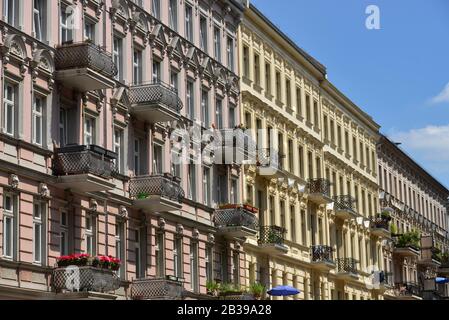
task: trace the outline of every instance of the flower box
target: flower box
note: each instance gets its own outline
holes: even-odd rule
[[[97,267],[103,269],[109,269],[113,271],[117,271],[120,267],[120,260],[111,256],[91,256],[88,254],[74,254],[72,255],[62,256],[57,259],[57,266],[61,268],[71,266],[79,266],[77,267],[88,266]]]

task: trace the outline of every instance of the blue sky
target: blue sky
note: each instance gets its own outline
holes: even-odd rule
[[[329,80],[358,105],[373,117],[375,121],[381,125],[381,132],[402,143],[402,148],[442,183],[449,187],[449,1],[445,0],[338,0],[249,0],[268,18],[301,47],[327,67]],[[380,30],[368,30],[365,26],[365,21],[368,16],[365,12],[367,5],[377,5],[380,11]]]

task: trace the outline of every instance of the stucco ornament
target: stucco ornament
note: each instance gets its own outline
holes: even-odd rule
[[[17,189],[19,185],[20,179],[19,181],[19,177],[15,174],[11,174],[9,178],[9,184],[12,189]]]
[[[123,218],[127,217],[128,213],[128,211],[126,207],[122,205],[122,206],[119,207],[118,215]]]
[[[182,224],[178,223],[176,226],[176,231],[179,235],[183,234],[184,230],[184,226]]]
[[[94,212],[96,212],[98,208],[98,204],[96,200],[94,199],[90,199],[89,205],[89,209]]]
[[[41,197],[49,197],[50,195],[50,191],[46,183],[40,183],[39,186],[39,193]]]

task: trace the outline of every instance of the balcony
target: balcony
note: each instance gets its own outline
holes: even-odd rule
[[[258,174],[267,178],[276,178],[280,176],[281,172],[279,164],[279,153],[277,150],[268,148],[261,148],[257,150],[257,162]]]
[[[182,206],[182,202],[185,196],[184,191],[180,185],[179,178],[171,176],[170,174],[166,174],[162,175],[156,175],[138,176],[131,179],[129,183],[129,190],[130,196],[134,201],[134,206],[137,208],[144,209],[153,212],[157,212],[179,210]]]
[[[385,217],[374,217],[376,218],[372,218],[370,223],[371,233],[373,235],[382,238],[390,238],[391,234],[389,224],[390,226],[390,219],[389,219]]]
[[[178,300],[182,299],[183,287],[180,281],[161,278],[155,278],[153,279],[141,279],[133,280],[131,287],[131,299],[136,300]]]
[[[262,226],[259,231],[259,235],[258,244],[260,249],[264,252],[268,254],[283,254],[288,252],[288,247],[284,243],[284,238],[286,230],[284,228],[277,226]]]
[[[87,192],[104,191],[114,189],[115,185],[110,181],[117,172],[114,161],[117,157],[116,153],[95,145],[72,145],[61,148],[55,150],[55,156],[53,160],[53,174],[58,176],[57,181],[58,185],[64,188]]]
[[[415,232],[409,232],[402,234],[398,235],[394,240],[394,246],[393,254],[400,257],[418,257],[420,254],[420,245],[419,240],[420,242],[419,235]]]
[[[215,211],[215,225],[218,229],[218,233],[230,237],[245,237],[254,236],[257,234],[258,220],[256,216],[255,208],[249,206],[233,205],[226,205],[219,207],[221,208]]]
[[[319,205],[331,203],[332,201],[331,197],[330,196],[330,189],[331,183],[326,179],[321,178],[317,179],[310,179],[307,186],[308,198],[310,200],[315,203]]]
[[[394,287],[394,294],[397,299],[404,300],[422,300],[420,286],[416,283],[406,282],[408,283],[396,283]]]
[[[341,195],[339,196],[335,196],[334,199],[334,208],[335,216],[343,221],[348,220],[354,219],[356,216],[355,206],[356,200],[355,198],[349,195]]]
[[[439,276],[445,277],[449,277],[449,258],[448,260],[446,255],[442,260],[442,262],[440,266],[437,271]]]
[[[236,128],[234,129],[220,129],[218,134],[214,137],[215,153],[215,158],[217,163],[232,164],[230,163],[242,164],[246,160],[250,160],[253,164],[256,159],[256,146],[251,135],[240,128]]]
[[[336,267],[335,263],[333,259],[333,251],[332,247],[324,245],[315,245],[311,247],[311,262],[312,266],[313,266],[320,270],[327,271]]]
[[[129,98],[131,106],[131,112],[137,119],[145,121],[149,123],[165,122],[178,120],[180,116],[180,111],[183,107],[181,99],[179,98],[177,90],[168,85],[161,82],[156,83],[132,85],[129,90]]]
[[[336,271],[336,277],[341,280],[359,279],[358,278],[358,274],[357,265],[358,261],[352,258],[337,258],[336,261],[337,270]]]
[[[96,292],[107,293],[119,289],[121,282],[115,271],[91,266],[74,266],[72,267],[59,267],[54,269],[52,275],[52,288],[56,293],[79,292]]]
[[[115,87],[115,82],[114,78],[117,73],[117,69],[111,55],[102,48],[90,42],[83,42],[79,43],[72,43],[64,44],[56,48],[55,61],[56,79],[61,82],[64,86],[75,89],[82,92],[100,89],[109,89]]]

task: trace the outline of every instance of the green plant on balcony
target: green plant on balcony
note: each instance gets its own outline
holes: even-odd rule
[[[244,292],[240,286],[229,283],[222,283],[218,285],[218,291],[219,295],[223,296],[230,295],[239,295],[243,293]]]
[[[400,248],[411,247],[418,249],[420,248],[420,241],[421,237],[419,232],[415,230],[412,230],[412,231],[402,234],[398,237],[397,241],[396,246]]]
[[[250,293],[254,296],[255,299],[260,299],[265,291],[265,286],[259,283],[256,282],[251,284],[249,289]]]
[[[391,219],[391,215],[388,211],[384,210],[385,211],[382,211],[380,215],[383,220],[387,221],[391,221],[392,217]]]
[[[216,296],[218,295],[219,287],[220,287],[219,283],[209,280],[211,281],[207,281],[206,284],[207,294],[212,296]]]
[[[141,200],[144,199],[148,198],[149,194],[150,193],[145,192],[141,192],[137,194],[137,199]]]
[[[397,226],[393,223],[391,223],[390,226],[390,231],[392,235],[394,235],[398,233],[398,231]]]
[[[441,254],[441,263],[446,266],[449,266],[449,252],[447,251],[442,253]]]

